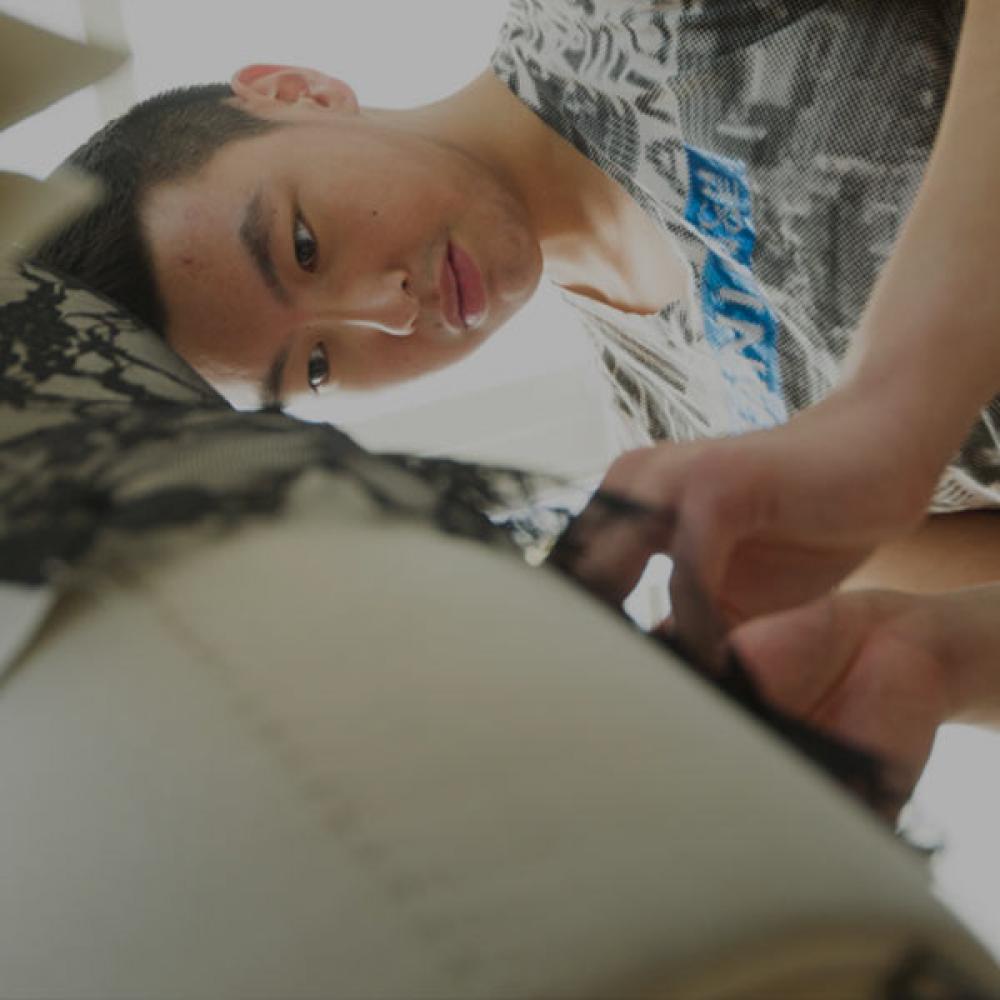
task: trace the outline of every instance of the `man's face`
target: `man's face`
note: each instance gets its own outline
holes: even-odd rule
[[[447,365],[472,351],[527,301],[540,279],[541,254],[522,207],[486,167],[457,149],[358,113],[321,113],[304,103],[276,103],[254,112],[291,126],[225,145],[195,177],[154,188],[141,211],[159,286],[167,308],[167,338],[176,351],[214,383],[252,383],[265,403],[328,384],[359,388],[398,381]]]

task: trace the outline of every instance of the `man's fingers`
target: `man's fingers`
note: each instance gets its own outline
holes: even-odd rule
[[[601,488],[554,547],[550,559],[603,598],[616,603],[623,601],[638,582],[650,557],[669,548],[673,536],[675,521],[672,512],[643,506],[624,496],[608,492]]]
[[[679,518],[671,553],[674,563],[670,584],[671,609],[677,638],[704,667],[720,668],[724,662],[726,636],[732,623],[729,617],[732,609],[725,607],[721,600],[729,558],[740,536],[741,525],[723,516],[707,497],[697,503],[688,502]]]
[[[753,620],[735,629],[729,638],[731,644],[761,686],[762,693],[780,707],[801,716],[814,714],[854,665],[862,648],[885,618],[896,611],[900,596],[880,590],[829,595],[799,607]]]
[[[597,491],[556,544],[549,559],[605,599],[617,603],[623,602],[640,578],[650,557],[667,549],[671,542],[675,521],[669,505],[669,491],[661,480],[655,459],[659,452],[658,448],[644,448],[623,454],[613,463]]]
[[[762,694],[777,706],[800,717],[806,716],[816,707],[832,680],[845,665],[838,662],[849,655],[836,631],[834,603],[831,598],[823,598],[802,607],[755,619],[734,629],[729,642],[760,686]]]

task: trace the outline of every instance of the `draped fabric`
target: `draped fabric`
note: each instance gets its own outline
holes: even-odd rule
[[[152,333],[117,306],[49,272],[27,265],[0,275],[0,619],[14,617],[24,608],[23,593],[72,584],[103,558],[158,558],[164,550],[195,544],[254,518],[283,516],[295,486],[308,475],[334,480],[343,489],[318,493],[321,501],[424,521],[430,528],[471,539],[506,552],[536,557],[554,543],[570,520],[567,512],[537,502],[559,483],[544,476],[441,459],[370,454],[332,426],[304,423],[278,412],[237,412]],[[901,790],[879,763],[771,710],[735,662],[714,682],[771,728],[878,808],[891,813],[899,807]],[[350,567],[331,566],[330,573],[350,572]]]

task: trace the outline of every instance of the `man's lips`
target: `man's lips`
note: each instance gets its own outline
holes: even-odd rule
[[[441,303],[445,320],[455,331],[475,329],[485,317],[487,309],[487,301],[484,283],[480,270],[470,255],[456,244],[449,242],[442,263],[441,284]]]
[[[487,299],[482,274],[472,257],[460,246],[454,243],[449,243],[449,261],[457,279],[460,301],[460,309],[462,317],[467,327],[475,329],[485,317],[487,309]]]

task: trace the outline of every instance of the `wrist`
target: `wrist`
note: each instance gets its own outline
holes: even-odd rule
[[[947,331],[954,333],[960,347],[965,338],[959,329],[960,321],[953,317],[950,324],[933,320],[939,311],[928,306],[922,317],[899,313],[891,320],[879,318],[877,331],[872,328],[883,310],[876,309],[864,319],[844,364],[841,380],[835,392],[865,402],[885,432],[896,435],[897,443],[907,448],[926,475],[936,478],[961,445],[980,412],[996,391],[992,368],[973,352],[956,351],[952,339],[943,334]]]
[[[909,391],[909,386],[889,386],[865,373],[843,383],[817,405],[798,415],[803,418],[813,417],[824,422],[840,440],[849,444],[857,456],[867,453],[871,457],[866,465],[867,487],[887,518],[892,518],[899,533],[913,527],[925,516],[932,493],[955,449],[950,440],[928,426],[934,423],[934,408]]]

